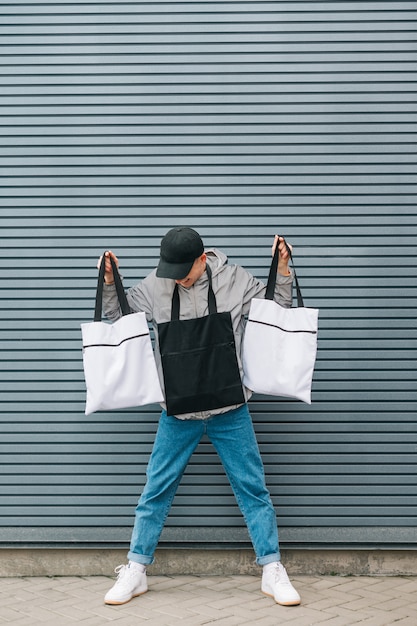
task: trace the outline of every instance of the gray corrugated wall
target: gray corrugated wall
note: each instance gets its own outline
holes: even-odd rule
[[[262,398],[253,400],[252,412],[285,545],[410,545],[416,538],[417,507],[416,346],[416,2],[169,2],[0,2],[1,280],[1,543],[74,543],[118,545],[127,542],[158,418],[157,407],[85,416],[80,323],[91,319],[96,281],[95,259],[107,247],[119,254],[126,285],[136,282],[156,264],[160,237],[174,224],[189,224],[200,230],[207,244],[223,248],[231,258],[265,279],[271,238],[277,230],[291,240],[307,306],[320,307],[320,338],[312,405]],[[247,545],[247,532],[211,445],[203,442],[186,473],[163,535],[165,544],[210,545],[214,542]]]

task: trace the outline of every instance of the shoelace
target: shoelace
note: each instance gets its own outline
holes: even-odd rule
[[[135,575],[137,572],[137,570],[130,567],[126,564],[120,564],[122,565],[117,566],[114,571],[118,576],[117,580],[121,579],[124,575],[125,574],[129,575],[130,574]]]
[[[282,565],[277,565],[275,568],[275,573],[274,571],[276,583],[277,582],[287,585],[291,585],[289,578],[285,569]]]
[[[126,564],[122,564],[118,566],[117,566],[114,571],[118,576],[117,579],[119,581],[123,575],[128,566]]]

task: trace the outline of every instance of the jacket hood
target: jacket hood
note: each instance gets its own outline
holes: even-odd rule
[[[215,248],[212,248],[204,250],[207,256],[207,262],[209,263],[211,271],[213,276],[217,274],[228,262],[228,258],[226,254],[219,250]]]

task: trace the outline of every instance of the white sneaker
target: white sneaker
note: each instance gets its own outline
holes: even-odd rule
[[[261,589],[264,594],[274,598],[276,603],[286,606],[291,606],[300,604],[301,600],[299,594],[292,585],[285,569],[281,562],[276,562],[264,567],[263,571]]]
[[[146,569],[129,562],[129,565],[121,565],[116,568],[115,571],[118,575],[116,582],[113,586],[107,593],[104,599],[105,604],[116,605],[124,604],[129,601],[134,597],[138,596],[147,592],[148,588],[146,574]]]

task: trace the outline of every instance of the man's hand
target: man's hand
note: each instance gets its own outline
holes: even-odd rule
[[[114,284],[114,277],[112,268],[110,260],[110,255],[116,264],[117,269],[119,266],[119,262],[115,254],[111,251],[107,251],[105,254],[105,267],[104,282],[107,284]],[[102,260],[102,256],[98,259],[97,268],[99,268]]]
[[[290,260],[290,256],[287,249],[287,244],[292,252],[292,246],[286,243],[284,238],[277,235],[275,235],[274,240],[272,247],[272,256],[274,255],[277,244],[278,246],[279,252],[278,269],[278,273],[284,276],[290,276],[290,271],[288,265]]]

